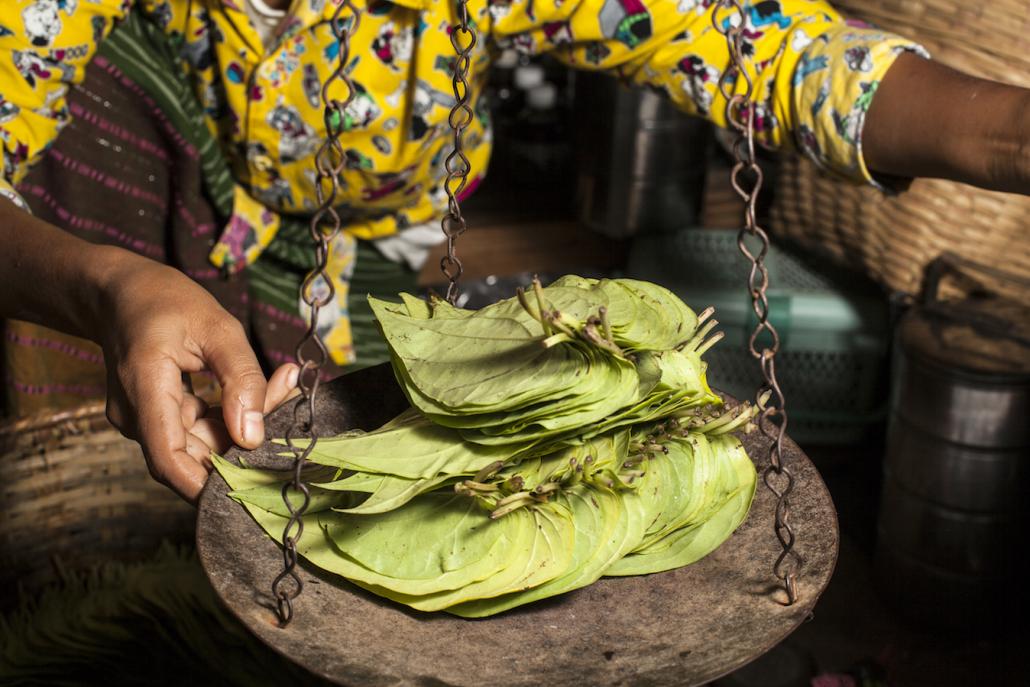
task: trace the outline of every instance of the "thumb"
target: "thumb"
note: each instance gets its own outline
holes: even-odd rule
[[[257,448],[265,439],[263,411],[266,392],[266,380],[246,337],[242,325],[235,319],[227,316],[226,324],[208,329],[210,333],[201,345],[202,353],[208,367],[215,375],[222,390],[222,401],[224,422],[233,441],[240,446],[249,449]]]

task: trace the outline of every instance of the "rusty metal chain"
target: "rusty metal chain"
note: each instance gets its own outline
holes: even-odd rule
[[[745,222],[738,236],[738,247],[751,264],[747,285],[758,322],[749,339],[749,351],[759,362],[764,382],[755,396],[760,412],[758,424],[763,434],[770,439],[769,465],[763,472],[763,482],[777,499],[774,529],[782,550],[773,566],[774,575],[781,580],[787,596],[787,605],[793,605],[798,599],[797,577],[803,562],[795,548],[796,537],[791,522],[790,497],[795,481],[792,471],[782,462],[783,443],[788,421],[784,395],[776,377],[775,357],[780,347],[779,335],[769,319],[768,274],[765,261],[769,248],[769,236],[758,224],[756,207],[764,176],[755,156],[755,121],[754,84],[746,68],[747,59],[742,48],[747,16],[741,0],[719,0],[712,16],[713,27],[727,39],[731,62],[718,81],[719,90],[727,102],[725,114],[727,122],[738,135],[732,147],[735,160],[731,173],[731,185],[745,203]],[[745,242],[748,237],[758,238],[761,249],[754,253]],[[764,403],[760,399],[770,391],[772,398]],[[759,347],[759,339],[764,333],[766,341]],[[720,15],[719,8],[729,11]],[[742,79],[744,88],[737,87]]]
[[[446,298],[453,306],[458,298],[458,282],[464,270],[463,265],[456,253],[456,239],[467,230],[467,225],[459,204],[459,196],[467,186],[471,165],[464,151],[464,131],[474,120],[474,113],[470,105],[471,89],[468,81],[472,52],[477,42],[477,36],[469,21],[467,0],[456,0],[457,25],[452,27],[450,39],[456,54],[452,76],[452,86],[455,102],[448,116],[448,122],[453,134],[453,147],[445,162],[446,178],[444,185],[448,200],[448,210],[441,223],[442,229],[447,239],[447,251],[440,263],[441,272],[448,281]]]
[[[294,457],[292,480],[284,484],[282,491],[283,502],[290,515],[282,535],[284,568],[271,584],[280,626],[285,627],[293,618],[293,601],[303,591],[303,584],[296,570],[298,559],[297,544],[304,531],[303,516],[310,502],[310,492],[302,473],[307,460],[318,439],[315,406],[321,371],[328,359],[328,352],[317,332],[320,311],[335,302],[335,289],[326,271],[331,243],[341,231],[341,219],[336,210],[339,182],[346,160],[340,137],[346,127],[345,114],[357,91],[347,73],[351,40],[358,28],[360,13],[351,0],[342,0],[331,18],[331,28],[339,48],[336,68],[323,84],[321,90],[326,137],[315,155],[317,209],[310,220],[309,233],[315,245],[316,264],[301,284],[300,297],[309,308],[308,328],[295,350],[300,369],[298,384],[301,394],[294,406],[292,423],[284,438]],[[347,95],[343,101],[332,98],[330,92],[338,82],[346,85]],[[305,435],[309,442],[299,447],[294,441]]]

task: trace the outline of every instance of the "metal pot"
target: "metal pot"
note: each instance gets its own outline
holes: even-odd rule
[[[916,427],[896,413],[888,428],[886,466],[888,479],[915,496],[943,507],[981,513],[1016,511],[1023,507],[1030,478],[1030,463],[1025,446],[1013,448],[996,448],[964,445]]]
[[[925,309],[917,309],[902,323],[896,364],[897,376],[905,382],[893,386],[892,409],[914,427],[947,441],[963,445],[996,449],[1030,447],[1030,385],[1027,381],[1028,373],[1019,370],[1019,360],[1012,360],[1013,369],[1005,370],[987,364],[967,348],[949,345],[955,338],[969,334],[958,331],[969,326],[939,320]],[[965,307],[976,307],[968,302]]]
[[[884,490],[879,519],[875,568],[881,590],[912,616],[939,624],[964,625],[977,621],[990,621],[1022,594],[1019,582],[1028,571],[1020,553],[1022,533],[1030,522],[1030,369],[1030,311],[1024,305],[990,297],[948,302],[938,299],[938,286],[944,269],[984,269],[949,256],[931,269],[923,301],[902,317],[896,336]]]
[[[689,116],[677,109],[667,97],[645,89],[630,89],[608,76],[586,72],[576,74],[575,88],[577,180],[576,202],[578,219],[593,230],[619,240],[643,232],[668,232],[693,224],[699,210],[708,150],[712,139],[709,125],[699,118]]]

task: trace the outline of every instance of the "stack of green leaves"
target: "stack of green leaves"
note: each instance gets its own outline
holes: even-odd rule
[[[757,483],[754,468],[733,431],[750,428],[755,412],[747,403],[727,411],[707,384],[702,354],[719,339],[709,310],[698,316],[669,291],[646,282],[565,277],[545,288],[535,281],[533,290],[474,312],[402,294],[401,302],[370,301],[389,345],[396,377],[413,407],[377,430],[318,440],[305,473],[312,494],[298,551],[313,564],[385,597],[423,611],[444,610],[467,617],[484,616],[591,584],[600,577],[660,572],[693,563],[720,545],[745,518]],[[238,467],[216,457],[215,464],[237,499],[276,541],[281,537],[287,514],[280,493],[290,474]]]
[[[535,282],[533,293],[502,301],[475,312],[454,308],[441,301],[429,303],[406,295],[401,306],[372,298],[371,304],[389,344],[396,375],[413,406],[434,423],[460,429],[464,440],[482,444],[518,444],[583,434],[584,428],[595,427],[595,431],[642,422],[690,407],[719,401],[706,384],[701,354],[713,341],[701,343],[716,323],[712,321],[699,328],[699,319],[678,297],[662,287],[636,280],[591,280],[566,276],[545,289]]]

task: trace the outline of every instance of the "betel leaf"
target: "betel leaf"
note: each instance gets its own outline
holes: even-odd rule
[[[555,280],[550,286],[559,287],[572,287],[586,289],[590,289],[600,281],[594,278],[587,278],[576,275],[565,275]]]
[[[312,513],[303,517],[304,528],[297,545],[299,553],[315,565],[362,585],[388,589],[393,593],[420,594],[434,594],[489,578],[507,565],[507,550],[511,543],[509,536],[516,528],[515,523],[493,523],[501,526],[482,530],[480,538],[459,537],[461,558],[456,558],[449,546],[454,540],[454,528],[465,531],[479,527],[481,521],[488,518],[471,502],[454,501],[453,507],[447,511],[451,517],[436,522],[441,531],[450,533],[451,537],[439,537],[419,543],[421,548],[437,544],[436,557],[421,550],[418,557],[401,556],[408,566],[407,571],[416,573],[411,579],[397,577],[406,570],[398,568],[387,574],[368,568],[349,556],[343,555],[321,526],[323,522],[334,523],[349,516],[336,513]],[[266,483],[262,478],[261,471],[239,468],[216,456],[215,463],[220,473],[234,490],[245,490]],[[288,519],[247,502],[242,502],[256,522],[274,539],[279,539]],[[410,523],[400,522],[401,527],[383,528],[380,533],[403,531]],[[399,542],[411,552],[411,541],[403,539]],[[365,544],[378,547],[382,542],[372,541]],[[355,544],[355,550],[364,550]]]
[[[669,546],[654,554],[631,554],[619,560],[605,572],[605,576],[621,576],[650,574],[675,569],[696,562],[713,551],[727,539],[745,519],[754,493],[753,485],[750,490],[742,488],[723,501],[711,518],[689,528],[677,530],[669,535]]]
[[[259,485],[230,492],[229,496],[238,501],[251,504],[278,515],[288,516],[289,512],[284,503],[282,493],[282,481],[269,484]],[[328,491],[313,487],[309,487],[310,497],[307,512],[316,513],[336,507],[347,507],[356,502],[355,495],[336,491]],[[299,494],[291,496],[291,502],[299,505],[303,497]]]
[[[708,554],[729,537],[745,518],[753,498],[757,482],[757,475],[752,463],[734,437],[716,437],[713,453],[724,458],[719,464],[720,477],[715,487],[704,491],[706,514],[685,521],[684,526],[666,533],[664,537],[648,547],[624,557],[609,568],[604,575],[615,576],[646,574],[668,570],[690,564]]]
[[[458,589],[494,575],[507,566],[507,550],[526,537],[529,523],[517,518],[507,522],[492,522],[488,514],[472,501],[450,493],[430,493],[415,498],[402,508],[381,514],[361,516],[338,513],[323,513],[319,522],[339,553],[379,576],[355,577],[352,570],[347,576],[359,581],[384,587],[398,594],[423,595]]]
[[[668,450],[667,460],[651,461],[659,463],[655,469],[662,468],[661,492],[665,506],[654,522],[650,523],[646,535],[634,551],[648,546],[660,540],[673,531],[689,523],[691,519],[702,507],[710,486],[709,480],[712,472],[712,454],[704,439],[692,441],[674,440],[664,443]],[[704,449],[695,450],[695,446],[703,443]]]
[[[497,441],[504,442],[531,438],[542,432],[557,433],[599,420],[629,404],[635,403],[639,396],[639,378],[633,365],[627,361],[606,359],[589,349],[585,354],[580,370],[575,374],[564,395],[527,405],[519,409],[471,415],[426,413],[434,422],[467,430],[474,430],[495,436],[518,435],[512,439]],[[535,431],[525,429],[535,426]]]
[[[543,584],[502,596],[465,602],[448,608],[448,612],[465,617],[483,617],[537,600],[557,595],[591,584],[598,579],[609,565],[626,553],[627,541],[635,538],[631,521],[624,512],[623,501],[617,493],[605,488],[592,487],[582,483],[562,494],[557,501],[572,514],[575,538],[571,561],[566,572]]]
[[[495,522],[500,522],[511,516],[518,523],[516,531],[524,535],[506,549],[506,567],[487,578],[454,590],[419,596],[395,593],[384,589],[371,590],[419,610],[429,611],[444,610],[466,601],[489,598],[538,586],[564,573],[571,562],[574,548],[575,531],[571,515],[563,508],[554,504],[543,504],[538,508],[516,511]]]
[[[570,347],[546,348],[538,344],[544,333],[509,317],[476,317],[423,320],[400,316],[383,307],[377,300],[371,298],[370,302],[393,352],[402,363],[413,384],[425,395],[447,408],[474,408],[487,412],[517,407],[526,402],[534,402],[561,394],[560,384],[570,382],[582,365],[582,352]]]
[[[495,447],[464,444],[455,430],[436,425],[424,419],[420,419],[359,435],[319,439],[309,457],[310,461],[323,465],[358,471],[392,475],[412,479],[433,478],[443,474],[453,475],[472,474],[498,460],[505,462],[518,452],[516,447],[504,446]]]
[[[604,280],[598,285],[606,294],[611,304],[610,316],[624,320],[626,325],[620,335],[626,347],[632,350],[671,350],[692,337],[698,325],[697,315],[674,294],[663,287],[647,282],[629,279]]]
[[[722,502],[740,486],[740,478],[734,471],[725,469],[727,460],[732,458],[714,450],[712,445],[703,434],[691,433],[688,437],[668,442],[670,449],[683,453],[689,452],[693,459],[688,463],[681,460],[669,461],[679,472],[685,488],[678,494],[676,510],[670,513],[669,521],[653,537],[645,538],[638,551],[649,551],[664,546],[667,535],[679,529],[692,526],[709,518]]]
[[[313,485],[323,489],[337,491],[354,491],[355,482],[363,490],[368,492],[368,497],[355,504],[334,504],[329,507],[340,512],[354,514],[373,514],[386,512],[398,508],[417,496],[448,483],[456,481],[459,477],[446,474],[431,478],[409,479],[392,475],[379,475],[372,473],[357,473],[350,478],[334,482],[324,483]]]

